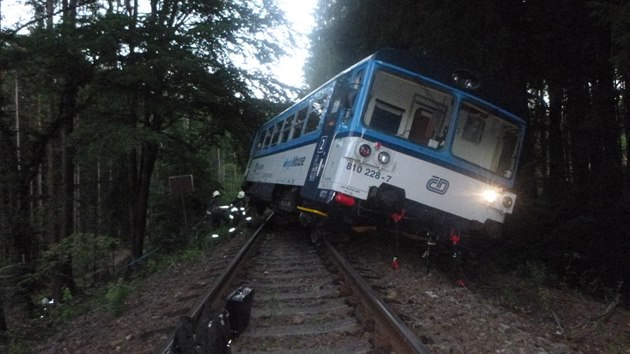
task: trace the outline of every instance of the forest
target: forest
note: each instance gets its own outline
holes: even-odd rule
[[[525,153],[519,165],[516,209],[506,222],[503,241],[485,247],[485,257],[506,273],[528,263],[543,269],[552,285],[564,284],[594,296],[619,296],[627,305],[630,298],[630,176],[627,137],[630,132],[630,1],[448,0],[319,0],[315,13],[316,25],[311,37],[310,55],[304,67],[308,88],[291,88],[262,72],[240,67],[243,60],[266,65],[292,49],[292,33],[274,0],[205,1],[191,0],[60,0],[31,0],[32,19],[13,27],[0,23],[0,296],[0,331],[8,331],[19,320],[33,316],[37,299],[44,295],[57,299],[80,294],[103,278],[114,279],[118,271],[131,272],[152,254],[170,252],[186,243],[189,224],[201,218],[212,191],[219,188],[228,194],[237,192],[255,128],[290,104],[290,94],[303,94],[379,48],[392,47],[440,57],[517,86],[527,95],[522,103],[528,125]],[[184,197],[169,188],[169,177],[192,175],[194,188]]]
[[[311,35],[311,55],[304,69],[310,86],[317,86],[339,71],[379,48],[390,47],[406,49],[412,52],[437,56],[484,73],[519,88],[526,94],[522,103],[528,125],[524,154],[519,165],[515,213],[506,220],[504,240],[496,244],[479,246],[488,248],[483,255],[505,271],[527,264],[534,265],[547,274],[552,286],[568,285],[597,296],[618,296],[628,303],[630,292],[630,222],[630,177],[627,137],[630,132],[630,87],[630,1],[616,1],[458,1],[404,0],[393,3],[376,0],[320,1],[316,12],[317,28]]]

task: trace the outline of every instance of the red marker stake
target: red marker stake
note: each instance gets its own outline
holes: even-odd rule
[[[398,260],[397,257],[394,257],[391,264],[392,269],[397,270],[401,269],[400,268],[400,265]]]

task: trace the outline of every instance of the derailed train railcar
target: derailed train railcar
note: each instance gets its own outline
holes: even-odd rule
[[[417,237],[446,234],[455,230],[462,234],[497,235],[506,215],[513,211],[516,196],[512,191],[526,127],[525,122],[514,113],[524,110],[526,103],[516,92],[452,64],[432,58],[415,56],[405,51],[383,49],[344,71],[265,124],[257,133],[246,172],[244,187],[253,203],[300,215],[301,220],[319,230],[339,230],[344,227],[371,226],[395,226],[398,231]]]

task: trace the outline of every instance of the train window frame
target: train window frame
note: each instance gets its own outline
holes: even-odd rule
[[[483,138],[484,132],[486,127],[486,123],[488,119],[488,114],[480,112],[471,112],[469,111],[465,119],[464,125],[462,128],[461,138],[465,140],[474,144],[480,144]]]
[[[272,127],[269,127],[265,129],[262,140],[262,149],[266,149],[270,147],[271,132]]]
[[[507,129],[502,137],[503,141],[503,145],[501,147],[501,153],[494,153],[497,159],[496,166],[497,173],[501,175],[506,178],[510,178],[513,176],[517,161],[518,158],[517,153],[519,150],[520,139],[518,126],[514,129]],[[515,138],[511,145],[506,145],[511,148],[507,150],[508,154],[504,154],[505,146],[506,146],[505,142],[509,136],[510,137]],[[497,149],[499,149],[499,142],[497,142]]]
[[[464,100],[460,103],[455,126],[455,133],[451,147],[451,153],[456,157],[486,170],[498,176],[506,178],[512,178],[518,158],[517,154],[522,138],[522,128],[516,123],[510,120],[506,115],[475,102]],[[470,108],[481,114],[470,115]],[[463,116],[464,110],[467,115]],[[483,122],[480,126],[479,121]]]
[[[450,93],[434,89],[421,82],[419,84],[422,89],[422,94],[418,93],[414,94],[413,101],[411,105],[410,114],[403,133],[403,137],[416,144],[433,148],[438,148],[442,147],[445,141],[447,128],[451,119],[451,113],[455,100],[454,96]],[[426,121],[426,126],[420,129],[417,124],[423,119]],[[432,99],[433,94],[438,94],[442,96],[442,100]],[[418,117],[418,111],[422,114]]]
[[[302,107],[296,112],[294,121],[293,122],[292,130],[291,135],[291,140],[299,138],[302,134],[302,133],[308,112],[308,106],[304,106],[306,107]]]
[[[330,95],[329,90],[323,90],[310,101],[309,107],[304,126],[303,131],[303,135],[310,134],[319,130],[322,124],[323,118],[326,112],[328,106]]]
[[[254,146],[256,151],[259,151],[263,149],[263,147],[264,131],[263,133],[262,131],[258,133],[255,138],[255,144]]]
[[[405,114],[405,109],[394,105],[379,99],[375,99],[368,125],[371,128],[390,135],[397,135],[401,123]]]
[[[292,127],[292,123],[294,119],[294,115],[291,115],[286,118],[283,121],[280,134],[280,139],[279,143],[286,142],[290,141],[291,139],[290,135]]]
[[[282,121],[273,124],[273,128],[269,128],[272,129],[272,133],[269,147],[272,147],[277,145],[281,142],[279,142],[280,132]]]
[[[446,87],[442,87],[421,76],[412,76],[402,72],[393,70],[382,66],[374,71],[368,94],[368,100],[361,121],[369,128],[374,128],[372,115],[378,100],[401,109],[405,109],[396,131],[394,133],[394,124],[388,129],[374,129],[408,141],[416,145],[436,149],[442,148],[446,143],[446,135],[453,120],[453,113],[457,100],[455,92]],[[420,131],[414,131],[414,116],[420,107],[424,107],[426,111],[436,116],[431,118],[433,128],[430,136],[420,136],[412,134],[420,134]]]

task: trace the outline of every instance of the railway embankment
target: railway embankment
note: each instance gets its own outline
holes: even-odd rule
[[[612,298],[606,302],[593,301],[572,291],[554,289],[532,283],[531,279],[502,274],[486,274],[467,277],[465,273],[446,273],[438,269],[427,270],[420,244],[401,241],[398,245],[386,234],[372,234],[359,237],[337,246],[359,273],[433,353],[627,353],[630,346],[630,313]],[[70,322],[67,327],[44,342],[32,347],[32,353],[83,353],[153,353],[174,328],[176,322],[195,302],[195,298],[205,290],[239,247],[246,241],[247,235],[243,234],[220,244],[204,259],[198,262],[172,264],[167,270],[137,281],[119,316],[115,316],[104,308],[97,308]],[[252,323],[270,321],[271,315],[265,311],[264,306],[252,312]],[[284,318],[288,327],[311,323],[312,319],[293,315]],[[259,297],[269,290],[261,286],[273,276],[263,274],[251,279],[252,283],[260,283]],[[279,319],[284,309],[271,309],[278,299],[261,297]],[[285,269],[287,261],[267,260],[269,269]],[[256,337],[254,331],[251,337],[243,335],[245,346],[248,339]],[[395,255],[398,262],[396,267],[391,263]],[[342,300],[341,308],[351,311]],[[292,230],[299,236],[300,229]],[[335,304],[332,300],[323,304]],[[362,343],[360,339],[353,343]]]

